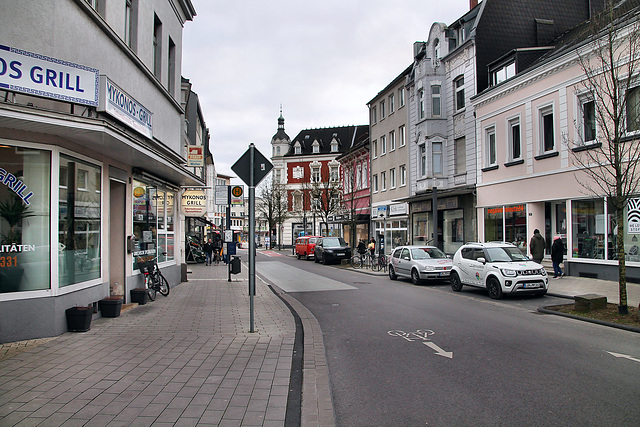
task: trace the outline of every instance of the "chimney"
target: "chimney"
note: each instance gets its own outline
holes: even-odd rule
[[[471,10],[477,6],[478,4],[478,0],[470,0],[469,2],[470,6],[470,10]]]

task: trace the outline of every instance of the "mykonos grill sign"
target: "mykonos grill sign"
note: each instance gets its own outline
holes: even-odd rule
[[[23,93],[66,101],[85,105],[98,106],[99,87],[99,71],[93,68],[7,46],[0,44],[0,88]]]

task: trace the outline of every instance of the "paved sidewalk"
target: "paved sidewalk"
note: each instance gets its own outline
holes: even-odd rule
[[[53,339],[33,340],[29,346],[19,343],[1,345],[0,353],[0,426],[48,426],[209,425],[232,426],[284,426],[289,388],[295,332],[294,316],[282,300],[262,280],[256,279],[255,332],[249,334],[250,326],[247,268],[244,263],[242,273],[228,282],[226,266],[189,265],[189,281],[173,288],[167,299],[159,295],[156,301],[126,311],[118,318],[93,320],[90,331],[83,333],[66,333]],[[332,425],[334,408],[327,412],[324,397],[328,395],[328,375],[322,347],[318,373],[305,359],[305,375],[312,375],[318,388],[307,390],[302,406],[303,425]],[[313,339],[313,321],[300,305],[301,317],[309,330],[309,340]]]

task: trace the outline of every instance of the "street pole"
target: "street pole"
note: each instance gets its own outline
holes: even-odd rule
[[[250,171],[249,198],[249,285],[250,307],[250,332],[254,333],[254,306],[255,284],[255,200],[255,170],[254,166],[255,162],[255,147],[252,142],[249,146]]]
[[[227,230],[231,230],[231,187],[229,184],[228,191],[227,202],[228,200],[226,216]],[[229,252],[230,243],[228,241],[226,245],[227,247],[226,255],[227,257],[228,281],[231,282],[231,258]],[[233,232],[232,235],[233,237]]]

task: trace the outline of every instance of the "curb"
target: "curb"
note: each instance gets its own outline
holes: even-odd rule
[[[539,307],[536,311],[546,314],[556,315],[573,319],[583,321],[600,325],[624,330],[632,332],[640,333],[640,328],[635,327],[631,326],[618,324],[600,320],[583,317],[567,313],[565,313],[548,309],[554,306]]]

